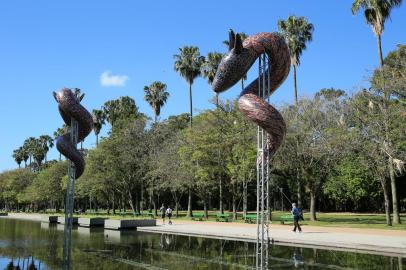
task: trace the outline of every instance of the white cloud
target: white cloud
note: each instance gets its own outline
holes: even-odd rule
[[[125,86],[126,83],[129,78],[128,76],[124,75],[114,75],[109,71],[105,71],[101,74],[100,78],[100,82],[102,86],[107,87],[111,87],[109,86],[116,87],[121,87]]]

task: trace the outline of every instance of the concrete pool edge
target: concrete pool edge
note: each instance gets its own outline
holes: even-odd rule
[[[310,248],[323,249],[335,251],[352,252],[374,255],[380,255],[385,256],[406,258],[406,249],[399,249],[395,247],[389,247],[374,245],[359,244],[355,246],[352,244],[342,243],[344,242],[336,243],[331,242],[329,243],[318,241],[308,241],[304,242],[299,240],[285,239],[277,237],[272,237],[272,231],[270,236],[274,243],[278,245],[296,247]],[[172,234],[185,236],[200,237],[215,239],[237,241],[250,242],[255,243],[255,237],[248,235],[225,235],[209,233],[175,231],[170,229],[166,229],[162,226],[158,226],[154,227],[149,227],[137,228],[137,231],[143,232]]]

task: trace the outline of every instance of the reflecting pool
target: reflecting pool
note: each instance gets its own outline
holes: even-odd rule
[[[149,269],[153,270],[172,269],[213,269],[217,270],[240,269],[251,269],[255,264],[255,247],[254,243],[193,237],[125,231],[111,231],[98,228],[93,229],[79,227],[75,227],[72,233],[73,240],[72,257],[72,269]],[[63,240],[63,225],[54,225],[39,222],[0,218],[0,270],[7,269],[16,269],[17,264],[22,269],[60,269],[62,256]],[[298,248],[274,245],[270,253],[270,264],[273,269],[406,269],[406,259],[402,258],[337,251],[306,248]]]

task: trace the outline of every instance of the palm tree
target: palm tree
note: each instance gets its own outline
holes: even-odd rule
[[[199,48],[194,46],[184,46],[183,48],[179,48],[180,54],[175,54],[174,57],[175,61],[174,66],[175,71],[179,73],[187,82],[189,85],[190,114],[190,127],[192,127],[193,108],[192,105],[192,86],[194,81],[197,77],[201,75],[201,68],[205,60],[203,56],[200,55]]]
[[[159,81],[155,81],[149,86],[144,86],[144,91],[145,95],[144,98],[149,104],[152,108],[154,112],[154,122],[157,123],[157,120],[160,114],[161,107],[165,104],[169,96],[169,94],[166,90],[167,88],[166,84],[163,83]]]
[[[45,158],[47,150],[46,149],[44,146],[43,140],[42,140],[38,138],[34,138],[34,140],[32,144],[32,156],[34,159],[36,163],[37,169],[39,171],[41,167],[42,162]]]
[[[43,152],[44,152],[45,156],[45,164],[47,161],[47,154],[50,148],[52,148],[54,146],[54,142],[53,138],[52,138],[48,135],[41,135],[39,138],[39,143],[41,144]]]
[[[32,159],[35,146],[36,139],[34,137],[30,137],[24,141],[23,148],[26,149],[27,152],[29,156],[29,166],[33,165],[32,164]]]
[[[386,20],[390,18],[390,14],[392,9],[401,5],[402,0],[354,0],[352,7],[352,13],[355,14],[361,9],[363,9],[365,18],[367,24],[371,26],[374,33],[377,37],[378,49],[378,54],[380,67],[383,73],[383,67],[384,63],[383,58],[381,43],[381,38],[384,28]],[[388,166],[391,185],[393,217],[393,224],[400,224],[401,222],[399,214],[397,194],[396,180],[393,165],[393,157],[389,155],[388,160]],[[384,113],[386,114],[384,123],[385,127],[386,139],[388,142],[389,136],[388,127],[389,117],[386,112],[387,112],[386,106],[384,103]],[[390,96],[383,90],[384,94],[385,102],[389,101]]]
[[[17,164],[18,164],[19,168],[21,168],[21,162],[23,161],[22,152],[22,147],[21,147],[17,149],[16,148],[13,152],[13,155],[12,156]]]
[[[306,48],[306,43],[312,40],[312,34],[314,29],[313,25],[306,20],[306,18],[302,17],[289,16],[286,20],[278,20],[278,26],[279,30],[285,38],[287,43],[290,50],[291,60],[293,67],[294,89],[295,103],[297,104],[298,100],[297,93],[297,81],[296,70],[300,63],[300,57]]]
[[[209,85],[211,85],[212,84],[219,65],[223,56],[221,53],[215,52],[209,52],[207,56],[206,60],[202,66],[202,71],[203,77],[207,79]]]
[[[68,131],[69,133],[69,126],[68,126],[65,124],[64,123],[62,127],[57,129],[53,134],[54,140],[55,140],[60,136],[66,134]],[[61,153],[59,151],[59,161],[63,160],[62,159]]]
[[[25,165],[25,169],[27,166],[27,161],[29,158],[29,154],[28,150],[24,147],[24,144],[21,148],[21,155]]]
[[[179,48],[180,54],[174,55],[175,62],[174,67],[175,71],[179,73],[187,82],[189,85],[189,90],[190,112],[190,128],[192,128],[193,122],[192,118],[193,118],[192,92],[192,86],[194,81],[197,77],[201,75],[201,68],[205,60],[203,56],[201,56],[198,47],[190,46],[186,46],[182,48]],[[187,216],[190,217],[192,216],[192,193],[191,188],[189,185],[188,194],[188,211]]]
[[[94,109],[92,113],[93,119],[93,129],[96,136],[96,146],[98,146],[99,138],[99,134],[104,124],[105,124],[106,116],[105,112],[102,110],[100,110]]]
[[[352,13],[355,15],[360,9],[364,9],[364,14],[367,24],[371,26],[374,33],[377,37],[378,47],[379,60],[381,68],[383,65],[383,59],[381,43],[381,36],[384,30],[384,25],[386,20],[390,18],[390,13],[393,8],[401,5],[402,0],[354,0],[352,7]]]

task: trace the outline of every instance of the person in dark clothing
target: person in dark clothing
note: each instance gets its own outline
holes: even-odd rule
[[[161,217],[163,221],[163,224],[165,224],[166,209],[163,203],[160,209]]]
[[[301,212],[299,208],[297,208],[296,203],[293,203],[292,206],[292,210],[291,212],[293,216],[294,223],[294,227],[293,232],[297,232],[296,231],[297,228],[299,232],[299,234],[302,230],[299,223],[299,221],[301,217]]]

